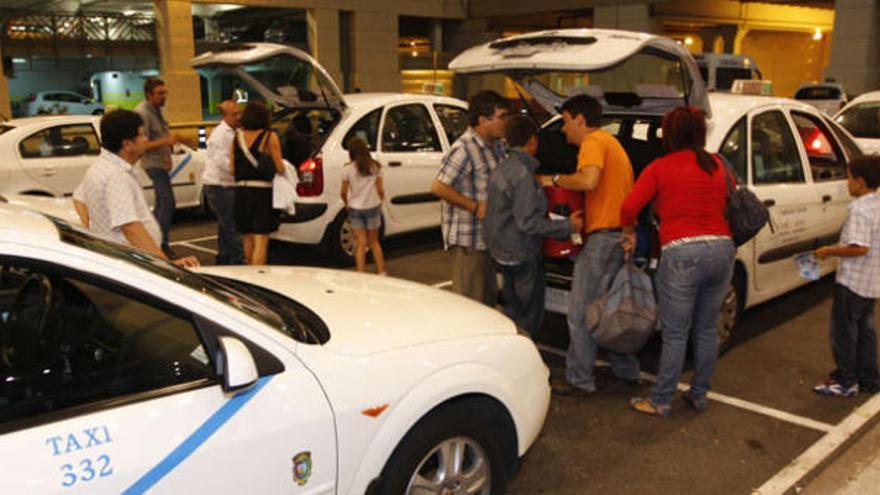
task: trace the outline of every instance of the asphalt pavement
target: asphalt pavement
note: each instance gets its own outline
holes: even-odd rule
[[[613,379],[601,365],[598,371],[599,393],[588,398],[554,397],[543,432],[524,460],[507,493],[516,494],[580,494],[685,493],[689,494],[794,493],[806,487],[809,493],[829,493],[846,481],[847,494],[880,492],[872,482],[880,475],[878,456],[880,397],[825,398],[814,395],[810,386],[824,379],[832,366],[828,340],[832,279],[828,277],[745,312],[735,330],[733,347],[719,359],[708,412],[690,411],[679,398],[673,403],[673,414],[668,418],[642,416],[628,409],[629,397],[648,394],[659,357],[659,339],[653,339],[640,354],[645,383],[635,388]],[[440,287],[448,287],[451,262],[443,251],[439,232],[434,230],[387,239],[384,243],[389,275]],[[213,222],[186,214],[178,216],[172,235],[172,248],[180,255],[194,254],[210,265],[217,246]],[[549,313],[539,345],[552,374],[563,375],[567,332],[563,317]],[[308,246],[272,242],[269,263],[335,267],[323,254]],[[681,382],[688,383],[689,374],[686,370]],[[858,461],[846,460],[856,454]],[[870,447],[855,448],[866,442]]]

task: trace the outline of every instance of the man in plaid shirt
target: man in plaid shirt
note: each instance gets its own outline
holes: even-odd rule
[[[821,259],[830,256],[840,257],[836,275],[832,305],[831,338],[832,354],[837,367],[826,382],[814,386],[813,390],[819,395],[853,397],[861,391],[871,393],[880,392],[880,379],[877,362],[877,340],[874,325],[875,303],[880,294],[880,196],[876,190],[880,185],[880,155],[858,157],[850,163],[848,174],[848,186],[850,194],[855,198],[849,206],[849,213],[840,236],[840,245],[818,248],[814,254]]]
[[[450,252],[453,264],[452,273],[452,291],[492,306],[496,303],[496,289],[494,267],[489,256],[483,230],[490,173],[505,155],[504,147],[500,140],[505,134],[506,124],[510,114],[506,100],[494,91],[480,91],[469,100],[469,129],[459,137],[442,159],[440,170],[432,183],[432,192],[442,199],[442,230],[445,248]]]

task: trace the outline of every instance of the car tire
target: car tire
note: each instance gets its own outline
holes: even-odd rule
[[[410,495],[415,487],[424,487],[419,493],[474,493],[482,495],[499,495],[504,493],[510,472],[508,464],[513,446],[505,440],[494,402],[487,398],[474,398],[441,406],[417,422],[402,439],[392,454],[383,470],[380,483],[374,493]]]
[[[354,263],[355,239],[353,230],[347,216],[346,209],[338,214],[336,218],[330,225],[325,235],[325,241],[324,250],[329,253],[335,261],[345,266],[352,266]]]
[[[734,271],[734,275],[730,285],[722,303],[718,326],[719,348],[719,354],[727,351],[732,346],[734,328],[743,310],[745,299],[745,277],[741,268],[737,266]]]

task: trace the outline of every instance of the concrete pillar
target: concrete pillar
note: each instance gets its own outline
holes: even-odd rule
[[[154,0],[154,8],[156,20],[156,37],[159,59],[159,68],[161,76],[170,90],[164,111],[166,119],[171,123],[202,121],[201,97],[199,76],[189,65],[189,61],[195,54],[194,38],[192,26],[191,0]]]
[[[0,63],[0,115],[5,118],[10,119],[12,118],[11,104],[8,83],[6,76],[4,75],[2,63]],[[2,61],[2,47],[0,47],[0,61]]]
[[[398,16],[387,11],[375,12],[358,10],[353,13],[353,43],[355,76],[353,81],[354,87],[359,88],[363,91],[384,91],[399,92],[401,88],[401,79],[398,49],[399,41]]]
[[[318,8],[307,10],[308,41],[311,53],[328,72],[337,84],[341,87],[343,79],[340,67],[340,38],[339,11],[335,9]]]
[[[700,35],[702,39],[704,48],[704,52],[714,52],[715,42],[719,36],[723,41],[723,45],[720,53],[739,53],[744,37],[748,31],[735,25],[720,25],[718,26],[706,27],[700,29]]]
[[[653,33],[659,32],[659,26],[652,14],[650,2],[639,3],[619,5],[599,6],[594,7],[593,20],[593,27],[598,28],[618,29],[642,32]]]
[[[749,32],[749,28],[744,26],[740,26],[737,30],[734,38],[733,47],[733,54],[742,54],[742,47],[743,41]]]
[[[880,2],[873,0],[836,0],[830,64],[825,73],[826,77],[834,78],[838,82],[842,84],[848,93],[857,94],[880,88]]]

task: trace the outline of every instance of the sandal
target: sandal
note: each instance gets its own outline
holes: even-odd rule
[[[630,407],[636,411],[648,415],[652,415],[664,417],[669,416],[671,409],[669,406],[656,406],[650,399],[635,397],[630,400]]]

